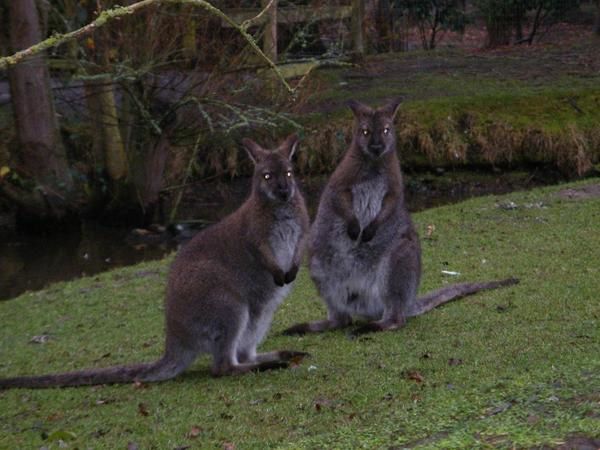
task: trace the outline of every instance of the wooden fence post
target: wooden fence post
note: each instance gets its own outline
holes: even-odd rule
[[[277,0],[274,0],[266,15],[266,19],[263,40],[263,51],[273,62],[277,62],[277,4]],[[262,8],[265,8],[269,2],[269,0],[261,0],[261,4]]]
[[[364,9],[364,0],[352,0],[352,30],[353,48],[355,53],[359,55],[363,55],[365,50],[364,47],[364,35],[363,31]]]

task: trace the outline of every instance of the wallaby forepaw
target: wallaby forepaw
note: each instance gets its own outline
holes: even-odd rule
[[[283,271],[279,269],[273,273],[273,276],[274,282],[277,286],[282,287],[286,284],[286,275]]]
[[[377,223],[374,221],[365,227],[362,233],[361,240],[363,242],[368,242],[372,240],[376,233],[378,227]]]
[[[361,229],[360,224],[357,218],[355,217],[348,222],[347,229],[347,233],[351,240],[355,241],[356,240],[357,240],[360,234]]]
[[[296,278],[297,274],[299,270],[299,265],[295,265],[285,274],[284,279],[285,284],[288,284],[293,282]]]

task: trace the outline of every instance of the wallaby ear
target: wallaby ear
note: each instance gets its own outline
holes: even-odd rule
[[[358,101],[354,100],[350,100],[347,102],[347,106],[353,111],[354,115],[358,118],[369,115],[372,115],[373,111],[370,107]]]
[[[258,144],[250,138],[243,138],[242,143],[250,158],[255,165],[260,161],[266,156],[267,152]]]
[[[295,133],[288,136],[285,140],[280,146],[280,151],[283,156],[287,157],[290,162],[298,146],[299,140],[298,136]]]
[[[393,119],[394,119],[399,109],[400,105],[403,100],[403,97],[396,97],[388,102],[387,104],[380,109],[380,111],[387,115]]]

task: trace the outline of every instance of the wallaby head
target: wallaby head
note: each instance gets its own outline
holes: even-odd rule
[[[395,150],[396,137],[394,125],[394,119],[399,107],[400,100],[396,99],[382,107],[374,109],[357,101],[353,100],[349,101],[348,105],[351,109],[355,117],[353,136],[353,143],[355,147],[368,157],[373,159],[377,159],[390,152]]]
[[[273,202],[287,202],[294,197],[297,187],[294,178],[291,160],[296,150],[298,142],[298,138],[294,133],[286,138],[280,146],[273,150],[265,149],[251,139],[247,138],[243,139],[243,145],[255,165],[253,177],[253,193],[264,199]]]

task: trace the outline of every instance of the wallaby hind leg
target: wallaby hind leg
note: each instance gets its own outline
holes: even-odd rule
[[[138,381],[147,382],[152,382],[168,380],[173,378],[181,373],[196,359],[198,352],[190,349],[185,349],[180,347],[174,352],[170,351],[167,349],[165,354],[155,367],[151,367],[148,371],[140,373],[136,378]]]
[[[355,330],[352,334],[359,335],[365,333],[401,329],[406,323],[407,312],[415,302],[419,285],[421,272],[418,242],[412,237],[403,238],[390,259],[388,279],[385,295],[383,315],[378,320],[368,323]]]
[[[212,350],[213,360],[213,364],[211,368],[211,374],[216,377],[227,375],[232,375],[241,374],[253,371],[262,371],[276,369],[286,368],[290,365],[288,361],[272,359],[264,362],[252,360],[245,362],[238,362],[238,345],[248,321],[248,316],[247,311],[243,314],[239,314],[228,315],[228,319],[226,323],[222,322],[221,327],[222,333],[214,340]],[[247,358],[250,356],[243,356],[242,357]]]
[[[352,316],[341,310],[340,305],[345,305],[346,300],[340,300],[340,292],[345,292],[345,287],[341,286],[333,281],[329,276],[322,276],[323,269],[313,260],[310,267],[312,277],[321,297],[327,306],[328,311],[328,315],[327,319],[301,323],[292,326],[284,330],[283,334],[288,335],[294,335],[318,332],[322,332],[346,327],[352,325]]]

